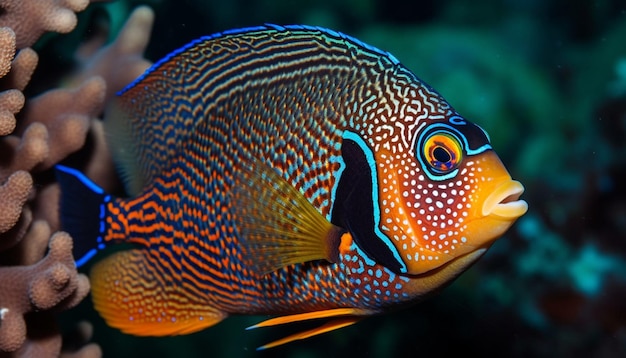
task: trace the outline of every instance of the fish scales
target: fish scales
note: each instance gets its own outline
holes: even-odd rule
[[[206,67],[194,72],[204,73],[196,82],[206,85],[197,92],[205,96],[195,98],[190,111],[204,120],[194,125],[193,138],[182,140],[189,145],[178,150],[189,154],[177,159],[169,174],[162,173],[170,188],[181,189],[190,194],[164,201],[160,197],[168,197],[172,191],[160,186],[150,193],[157,192],[164,208],[180,205],[183,212],[192,214],[181,223],[203,223],[202,219],[192,215],[202,212],[197,208],[213,208],[215,228],[209,230],[209,237],[215,237],[219,256],[206,257],[203,249],[196,247],[205,237],[190,237],[179,245],[187,248],[178,255],[181,262],[190,254],[200,262],[216,263],[199,270],[191,263],[183,263],[183,270],[192,270],[199,274],[191,286],[203,283],[200,287],[223,290],[207,296],[224,298],[225,302],[210,302],[228,312],[233,304],[239,311],[250,304],[250,313],[260,310],[281,312],[292,300],[291,287],[297,287],[298,299],[308,304],[302,307],[303,312],[313,310],[326,301],[338,298],[319,294],[318,282],[338,282],[348,273],[337,264],[338,271],[329,271],[326,265],[308,265],[282,275],[277,273],[264,278],[243,275],[233,267],[244,266],[236,236],[227,228],[235,228],[236,224],[229,215],[227,192],[231,190],[233,173],[239,161],[253,158],[262,160],[276,169],[316,205],[325,216],[329,214],[334,175],[340,168],[340,151],[334,143],[339,142],[342,129],[350,125],[343,112],[356,100],[352,88],[361,88],[374,81],[368,76],[384,69],[376,56],[359,58],[357,53],[346,51],[345,45],[320,49],[318,43],[324,41],[324,34],[313,39],[308,30],[299,45],[297,37],[290,37],[286,44],[275,45],[271,34],[263,33],[272,46],[265,44],[260,35],[254,39],[260,42],[253,53],[242,45],[232,46],[234,39],[219,47],[212,43],[209,49],[200,48],[191,54],[192,59],[173,57],[171,67],[182,68],[185,63],[202,63]],[[168,88],[169,78],[164,78],[162,84],[153,83],[128,89],[129,98],[140,99],[145,92],[149,97],[162,88]],[[216,66],[206,59],[221,51],[229,51],[228,60]],[[229,287],[239,285],[254,296],[230,297]],[[185,227],[172,227],[170,234],[160,232],[161,237],[184,231]],[[346,289],[344,300],[358,300],[358,296]],[[282,64],[269,71],[258,69],[277,62]],[[202,191],[194,190],[194,183],[206,183]],[[297,105],[276,99],[286,99],[288,93]],[[207,182],[208,170],[218,176]],[[291,112],[294,107],[304,116],[293,116]],[[170,221],[164,213],[157,222]],[[307,64],[307,72],[301,72],[302,62]],[[289,51],[295,47],[302,57]],[[258,300],[260,291],[266,293],[262,300]],[[174,76],[179,75],[174,71],[162,69]],[[328,163],[313,169],[314,163]],[[142,202],[151,203],[155,201],[147,198]],[[319,102],[322,97],[333,101]],[[345,39],[334,39],[342,45]],[[381,291],[381,298],[390,297]],[[219,86],[208,82],[212,78]],[[368,115],[360,117],[366,122]],[[173,245],[164,241],[161,245]],[[160,254],[157,261],[165,258]]]
[[[271,325],[313,318],[340,317],[335,323],[272,343],[268,347],[345,326],[365,316],[413,302],[451,281],[483,254],[489,244],[526,211],[519,183],[512,180],[491,149],[485,131],[463,119],[442,97],[389,54],[335,31],[305,26],[268,26],[227,32],[201,38],[167,56],[121,92],[106,117],[114,119],[107,127],[120,144],[111,146],[132,198],[110,198],[73,169],[59,168],[61,186],[90,187],[92,200],[101,202],[98,215],[104,222],[97,231],[99,249],[114,242],[131,242],[136,248],[111,255],[97,264],[92,274],[95,305],[109,323],[131,334],[186,334],[214,324],[230,314],[287,314],[256,326]],[[80,221],[64,214],[66,224]],[[83,257],[85,261],[96,253],[94,248]]]

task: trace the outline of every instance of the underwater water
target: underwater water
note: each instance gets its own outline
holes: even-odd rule
[[[127,17],[131,8],[148,3],[157,13],[147,57],[154,61],[195,38],[218,31],[266,23],[318,25],[338,30],[394,54],[401,62],[444,96],[457,111],[489,132],[492,144],[514,178],[524,183],[529,210],[489,251],[482,259],[443,292],[408,309],[366,319],[353,326],[263,352],[255,352],[256,347],[292,332],[294,325],[246,331],[247,327],[268,317],[232,317],[211,328],[184,337],[142,338],[126,335],[106,326],[87,300],[62,316],[64,327],[85,319],[95,324],[93,340],[102,346],[105,357],[280,357],[361,356],[365,357],[474,355],[524,357],[626,357],[626,147],[626,4],[622,1],[494,1],[443,1],[373,0],[263,1],[151,0],[94,4],[78,17],[81,24],[109,18],[113,29]],[[41,58],[67,58],[76,38],[57,36],[43,42]],[[76,29],[88,34],[89,26]]]

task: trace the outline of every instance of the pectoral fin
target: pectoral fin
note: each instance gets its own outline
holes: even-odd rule
[[[260,273],[264,274],[275,271],[288,265],[316,260],[337,261],[340,238],[344,231],[331,223],[290,183],[265,163],[258,161],[243,163],[238,168],[232,198],[235,221],[242,238],[242,245],[251,265]]]

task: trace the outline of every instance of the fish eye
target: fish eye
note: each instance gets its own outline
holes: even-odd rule
[[[423,155],[426,162],[429,165],[433,172],[440,174],[446,174],[457,168],[462,158],[462,147],[457,137],[451,133],[440,131],[432,133],[424,142],[423,149]]]

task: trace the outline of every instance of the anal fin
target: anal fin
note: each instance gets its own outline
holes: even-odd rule
[[[164,267],[144,250],[133,249],[128,251],[117,252],[94,265],[91,273],[92,293],[95,308],[110,326],[117,328],[126,333],[142,336],[155,336],[178,335],[192,333],[216,324],[226,317],[226,313],[212,307],[200,297],[196,297],[179,284],[172,281]]]
[[[248,330],[257,328],[273,326],[308,320],[326,318],[336,318],[318,327],[296,333],[275,341],[268,343],[256,349],[262,350],[274,347],[298,340],[304,339],[351,325],[357,322],[366,316],[376,313],[368,310],[349,308],[334,309],[284,316],[269,319],[247,328]]]
[[[290,335],[281,339],[274,341],[257,348],[258,351],[268,349],[291,342],[298,340],[305,339],[317,335],[328,332],[351,325],[357,322],[363,318],[360,317],[347,317],[333,320],[324,324],[324,325],[308,330]]]

